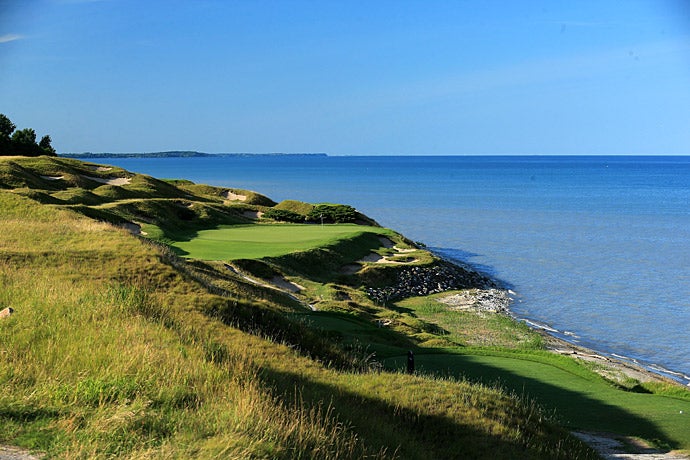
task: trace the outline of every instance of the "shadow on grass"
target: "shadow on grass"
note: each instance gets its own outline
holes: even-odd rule
[[[679,440],[671,439],[668,434],[661,431],[658,426],[649,420],[615,405],[611,405],[589,396],[586,391],[596,392],[599,385],[607,385],[602,381],[583,381],[588,390],[582,391],[571,390],[546,381],[540,374],[539,366],[551,366],[543,363],[533,363],[532,375],[526,375],[483,362],[487,358],[470,355],[454,354],[417,354],[415,358],[418,372],[466,379],[472,382],[498,386],[508,391],[534,400],[548,411],[553,411],[559,423],[567,428],[594,431],[609,432],[638,437],[655,442],[662,449],[676,449],[681,447]],[[406,365],[406,357],[401,356],[386,361],[386,368],[403,369]],[[573,380],[582,378],[572,374]]]
[[[390,388],[381,390],[381,384],[369,383],[386,396],[379,398],[366,395],[376,392],[364,389],[361,394],[347,389],[347,385],[335,385],[308,379],[297,373],[268,369],[264,369],[262,377],[276,389],[276,393],[283,403],[297,411],[303,409],[300,404],[310,407],[331,406],[339,422],[354,431],[372,453],[383,452],[396,458],[413,459],[441,458],[446,459],[484,458],[499,459],[589,459],[599,458],[593,451],[555,425],[533,421],[525,428],[523,419],[514,417],[509,421],[520,425],[521,439],[495,433],[496,421],[487,414],[483,426],[470,416],[465,416],[465,421],[443,414],[448,406],[414,408],[416,394],[420,391],[425,391],[430,395],[434,394],[433,382],[418,382],[414,378],[393,374],[380,374],[373,378],[380,380],[389,375],[391,379],[395,379]]]
[[[366,348],[361,351],[368,353],[376,353],[376,356],[393,356],[404,352],[409,349],[416,349],[416,343],[406,335],[399,333],[372,321],[367,321],[346,313],[327,311],[319,311],[317,312],[303,313],[299,314],[306,321],[308,326],[317,330],[336,341],[347,346],[357,346]]]

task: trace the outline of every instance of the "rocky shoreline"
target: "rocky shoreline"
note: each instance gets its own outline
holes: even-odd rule
[[[499,286],[494,280],[487,276],[475,271],[441,259],[439,263],[429,266],[411,266],[402,268],[397,272],[395,283],[384,287],[370,287],[366,289],[367,294],[371,299],[380,304],[414,296],[424,296],[452,290],[469,289],[489,289],[498,290]]]

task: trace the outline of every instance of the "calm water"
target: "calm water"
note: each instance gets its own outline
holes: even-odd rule
[[[690,157],[260,157],[240,157],[147,159],[107,159],[100,161],[158,177],[185,178],[201,183],[255,190],[279,201],[284,199],[351,204],[385,226],[393,228],[451,258],[467,262],[503,281],[517,293],[511,309],[518,317],[552,329],[555,334],[582,345],[678,372],[677,378],[690,375]]]

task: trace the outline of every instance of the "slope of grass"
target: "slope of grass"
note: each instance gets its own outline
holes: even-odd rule
[[[291,325],[274,320],[286,308],[269,297],[249,296],[228,286],[245,282],[240,276],[225,272],[225,284],[211,285],[186,263],[163,249],[106,223],[96,221],[60,206],[42,204],[5,190],[0,195],[0,305],[12,305],[16,314],[0,322],[0,441],[44,451],[51,456],[67,458],[165,458],[593,458],[591,451],[551,422],[530,400],[494,388],[451,379],[367,371],[367,357],[356,350],[323,349],[300,343],[300,334],[283,333]],[[341,356],[343,371],[323,364],[329,356]]]

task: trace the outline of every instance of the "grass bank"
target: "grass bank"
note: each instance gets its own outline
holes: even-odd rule
[[[16,313],[0,321],[0,441],[38,450],[57,458],[392,458],[419,459],[442,458],[596,458],[595,454],[563,428],[589,424],[584,418],[571,420],[559,405],[571,398],[631,420],[627,427],[643,426],[642,435],[663,445],[688,448],[689,444],[663,412],[645,415],[646,394],[630,409],[624,392],[572,360],[547,355],[529,333],[509,323],[475,318],[471,329],[431,303],[434,298],[394,304],[377,304],[368,297],[364,280],[393,280],[396,267],[435,267],[438,261],[394,232],[366,227],[324,226],[341,235],[321,233],[301,251],[278,255],[255,251],[253,260],[229,264],[180,258],[159,241],[184,241],[192,234],[212,229],[267,230],[266,236],[249,236],[264,243],[281,234],[282,244],[293,245],[297,234],[287,224],[257,225],[244,215],[274,206],[273,201],[249,194],[176,181],[163,181],[73,159],[0,160],[0,306],[12,306]],[[420,372],[412,376],[397,371],[396,357],[414,349]],[[128,177],[131,181],[115,187],[81,177],[97,175],[103,180]],[[138,230],[154,228],[158,243],[141,237]],[[494,337],[479,343],[479,335]],[[668,401],[685,401],[681,395]]]

